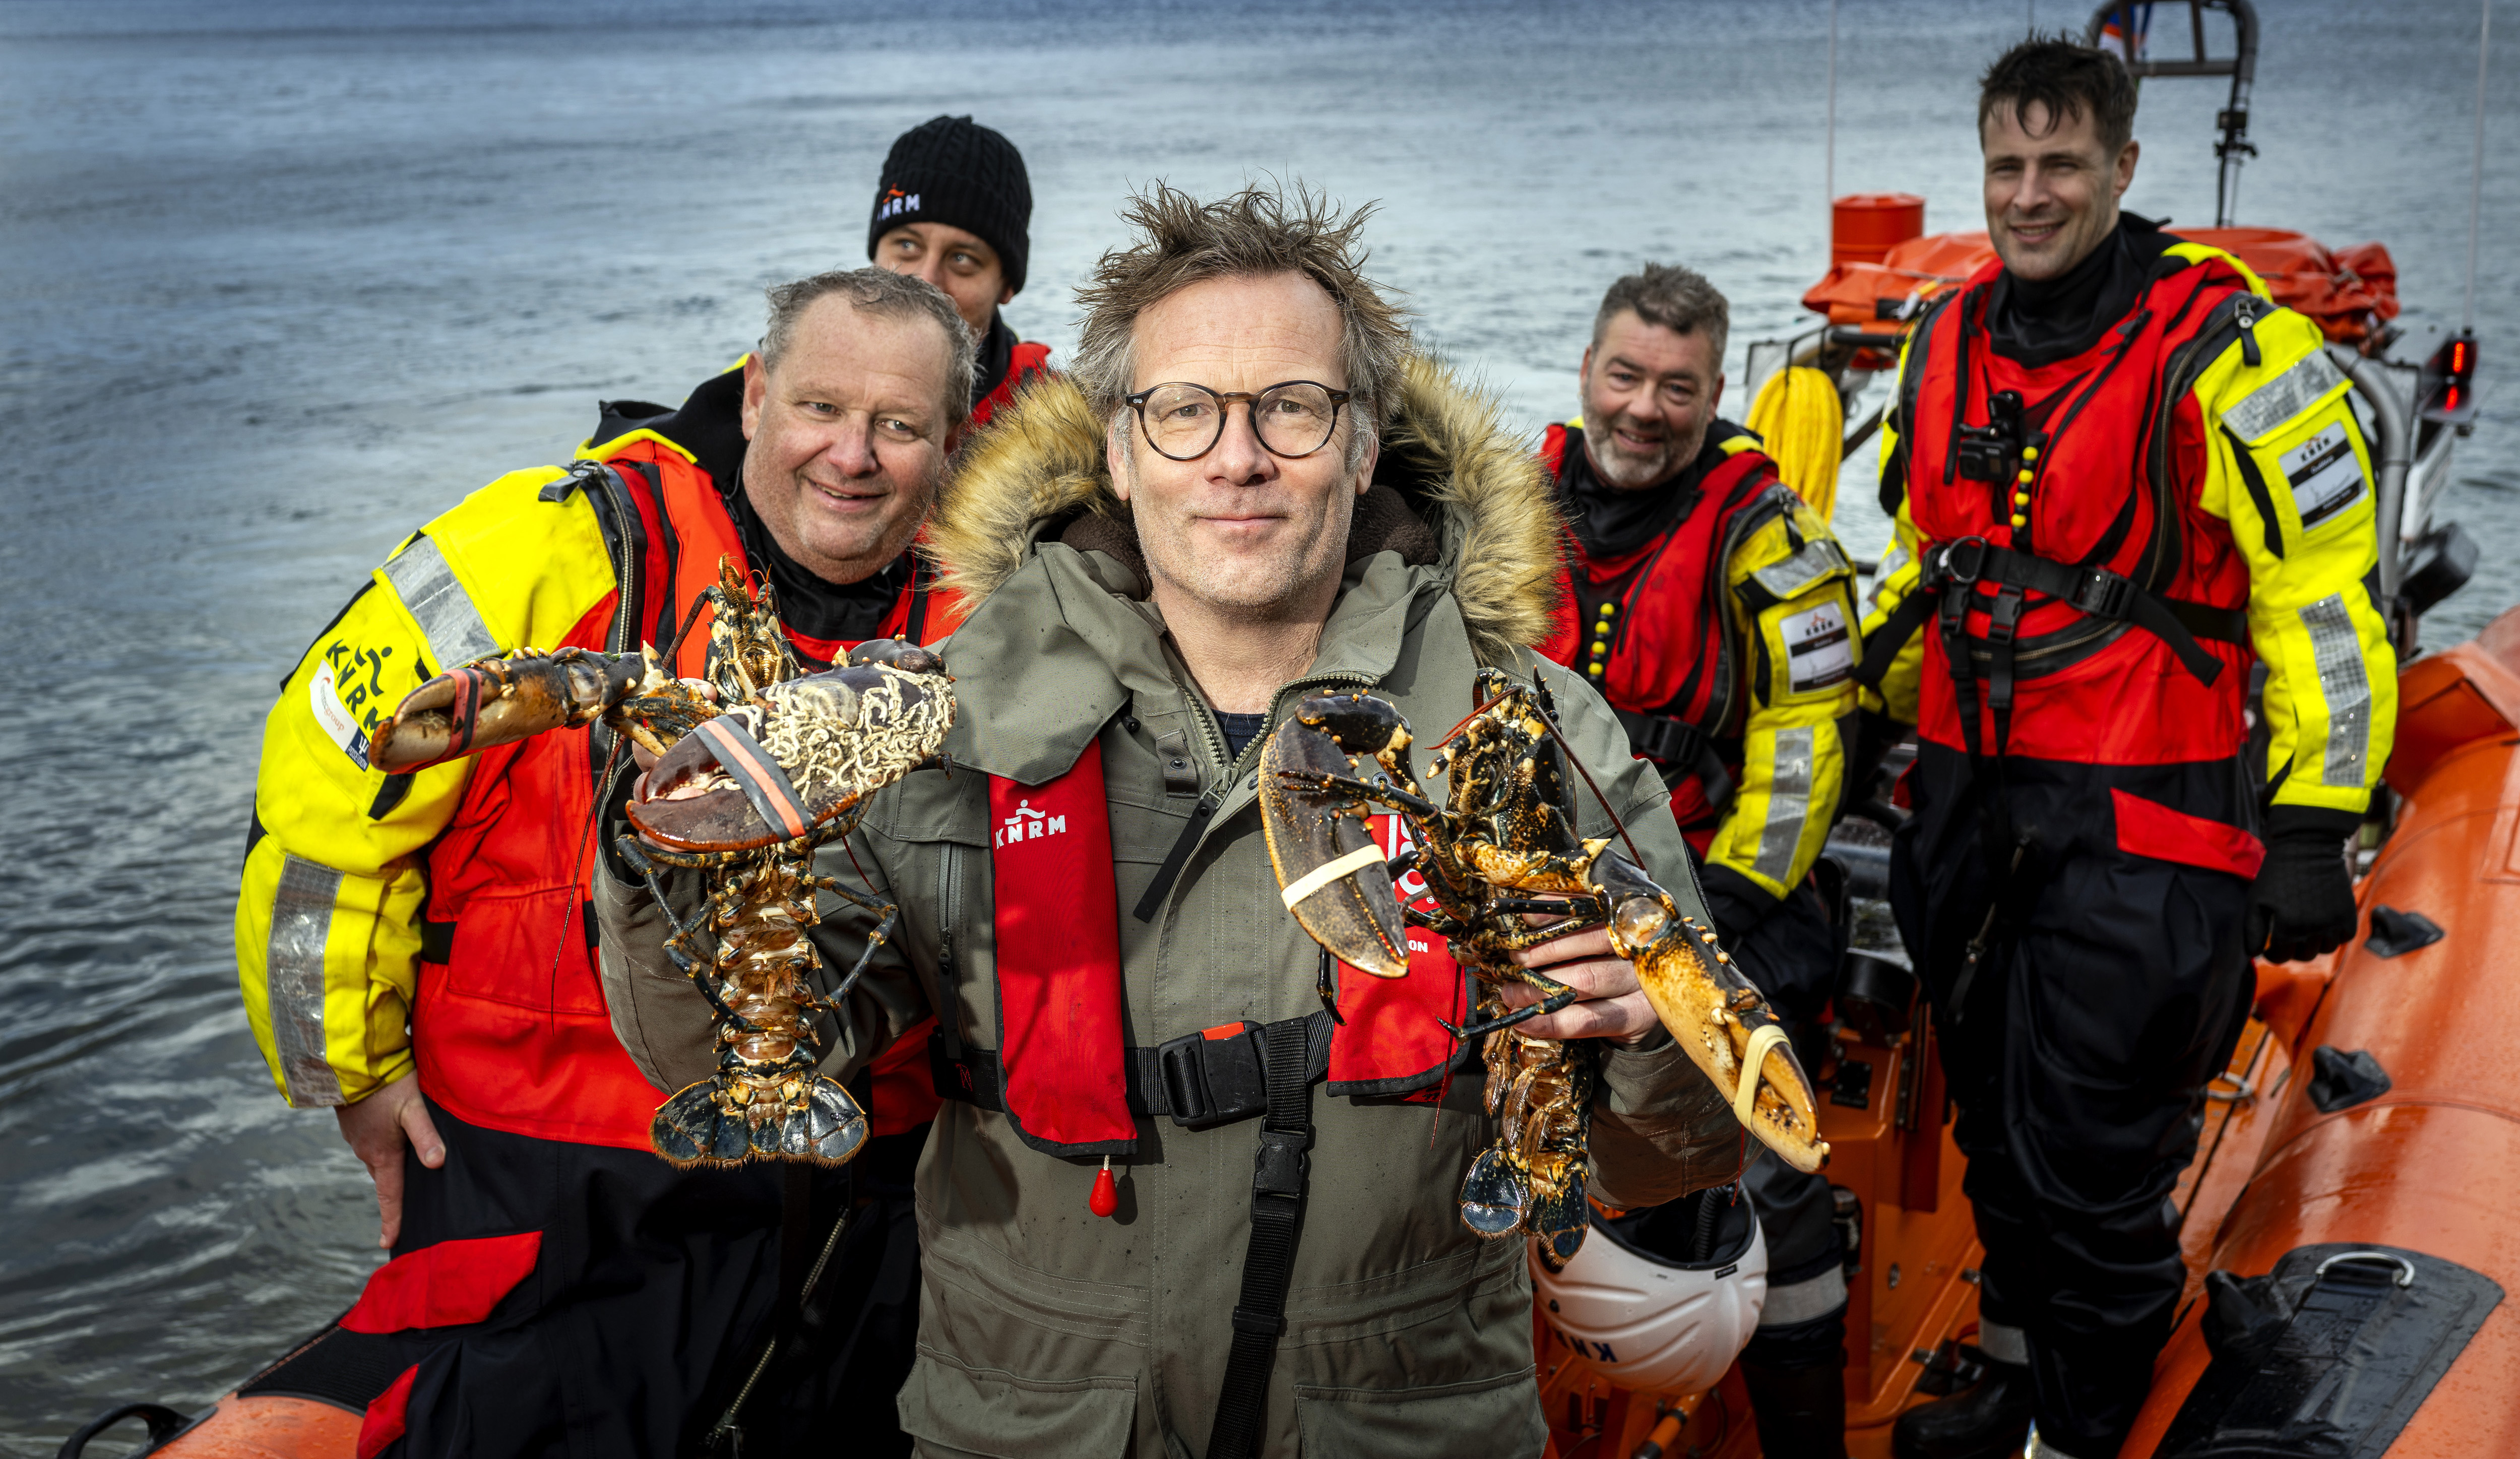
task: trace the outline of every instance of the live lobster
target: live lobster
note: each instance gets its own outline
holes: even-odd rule
[[[621,859],[646,881],[672,928],[665,949],[713,1009],[719,1070],[665,1099],[650,1127],[653,1150],[676,1166],[734,1165],[760,1158],[838,1165],[855,1156],[869,1134],[865,1113],[842,1085],[816,1073],[822,1050],[813,1015],[834,1011],[896,923],[896,909],[814,871],[814,850],[852,831],[875,790],[940,759],[956,703],[940,657],[917,645],[887,639],[859,644],[837,668],[804,675],[780,628],[774,598],[725,563],[701,599],[712,609],[707,679],[673,679],[652,647],[634,655],[524,648],[452,669],[420,685],[373,734],[370,761],[389,773],[405,773],[599,719],[659,757],[626,810],[635,833],[618,839]],[[813,986],[821,960],[808,931],[820,921],[817,893],[830,893],[876,914],[866,951],[828,995]],[[702,909],[687,921],[668,903],[658,865],[704,871]]]
[[[1487,668],[1477,675],[1475,711],[1439,744],[1427,772],[1448,778],[1447,804],[1434,804],[1416,778],[1409,725],[1391,703],[1362,692],[1308,697],[1272,737],[1263,755],[1262,824],[1288,908],[1316,941],[1345,963],[1379,977],[1408,975],[1407,923],[1436,931],[1478,981],[1477,1019],[1455,1032],[1462,1040],[1485,1039],[1486,1102],[1500,1132],[1466,1172],[1459,1200],[1465,1224],[1484,1235],[1536,1234],[1542,1260],[1555,1270],[1575,1255],[1589,1226],[1584,1173],[1597,1057],[1587,1045],[1521,1036],[1515,1026],[1577,1000],[1577,991],[1515,962],[1511,954],[1573,932],[1604,927],[1662,1022],[1753,1135],[1799,1171],[1816,1171],[1827,1160],[1809,1083],[1764,998],[1722,950],[1718,938],[1606,838],[1578,837],[1566,754],[1547,689]],[[1416,846],[1387,862],[1369,824],[1377,809],[1399,815]],[[1432,909],[1403,908],[1393,882],[1414,867],[1427,883]],[[1538,1001],[1510,1011],[1498,992],[1517,981],[1540,994]]]

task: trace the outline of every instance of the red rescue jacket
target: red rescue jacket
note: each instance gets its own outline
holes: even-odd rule
[[[423,1091],[469,1124],[541,1138],[644,1149],[658,1097],[614,1037],[595,961],[588,885],[600,854],[593,812],[611,738],[599,728],[553,733],[480,755],[456,816],[426,855],[428,890],[413,1021],[415,1056]],[[711,475],[652,434],[641,434],[544,490],[588,492],[623,588],[600,603],[560,644],[617,652],[669,643],[700,593],[718,578],[721,556],[749,571],[742,542]],[[939,638],[959,619],[958,603],[933,590],[930,570],[922,562],[878,636]],[[905,1128],[932,1116],[935,1101],[878,1091],[878,1133]],[[709,620],[703,614],[676,652],[678,674],[704,673]]]
[[[1777,508],[1767,489],[1779,484],[1775,463],[1744,435],[1723,444],[1728,454],[1689,488],[1693,497],[1671,524],[1641,547],[1614,557],[1592,560],[1570,531],[1567,537],[1570,613],[1540,651],[1557,663],[1583,670],[1638,738],[1637,716],[1674,720],[1690,729],[1737,770],[1738,743],[1725,756],[1722,742],[1739,739],[1743,647],[1725,604],[1726,561],[1741,534],[1770,518]],[[1692,774],[1673,788],[1673,810],[1684,827],[1711,825],[1715,816],[1700,776]],[[1582,448],[1570,426],[1552,423],[1545,435],[1540,459],[1553,479],[1562,476],[1570,443]]]
[[[1009,368],[1000,384],[972,406],[969,424],[974,429],[986,425],[996,411],[1010,404],[1027,377],[1033,374],[1047,372],[1051,345],[1034,342],[1018,342],[1012,347]]]
[[[2250,659],[2242,615],[2249,591],[2248,569],[2226,525],[2198,506],[2207,449],[2192,388],[2198,375],[2269,309],[2226,259],[2164,256],[2124,321],[2083,353],[2032,370],[1994,353],[1984,318],[2001,264],[1989,264],[1923,322],[1909,348],[1898,407],[1905,430],[1884,476],[1885,506],[1895,508],[1901,487],[1919,539],[1928,549],[1976,541],[2082,569],[2102,568],[2162,600],[2220,670],[2208,685],[2162,637],[2124,617],[2098,616],[2047,592],[2011,590],[2010,708],[2003,725],[1987,705],[1999,658],[1989,638],[2001,589],[1990,580],[1965,588],[1969,673],[1956,683],[1945,632],[1927,621],[1918,730],[1929,741],[1968,749],[1959,701],[1964,687],[1977,711],[1982,751],[2080,764],[2159,765],[2228,759],[2246,739],[2244,709]],[[1973,465],[1959,427],[1988,427],[1992,399],[2003,390],[2021,397],[2022,440],[2035,445],[2036,457]],[[1953,561],[1965,576],[1975,549],[1962,547]]]

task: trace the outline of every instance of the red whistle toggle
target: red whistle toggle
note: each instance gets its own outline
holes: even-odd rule
[[[1110,1159],[1106,1154],[1102,1167],[1097,1175],[1088,1201],[1089,1209],[1095,1216],[1107,1218],[1115,1215],[1118,1204],[1115,1179],[1110,1170]]]

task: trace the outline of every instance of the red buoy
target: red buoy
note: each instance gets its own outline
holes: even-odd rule
[[[1089,1209],[1095,1216],[1108,1218],[1116,1213],[1118,1203],[1115,1180],[1110,1169],[1109,1157],[1106,1156],[1094,1183],[1089,1200]]]

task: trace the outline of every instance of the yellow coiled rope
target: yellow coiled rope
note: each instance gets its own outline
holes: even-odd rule
[[[1827,375],[1811,367],[1793,367],[1776,372],[1763,383],[1746,424],[1764,439],[1766,453],[1777,462],[1781,476],[1823,520],[1831,519],[1843,447],[1844,410],[1835,386]]]

